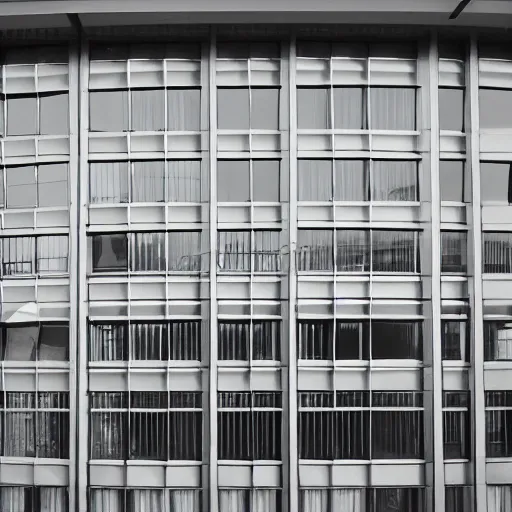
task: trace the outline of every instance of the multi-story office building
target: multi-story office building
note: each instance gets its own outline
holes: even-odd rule
[[[512,512],[512,36],[512,6],[509,2],[475,0],[466,6],[453,0],[430,0],[293,3],[289,0],[259,3],[144,0],[0,1],[0,255],[1,261],[0,512]]]

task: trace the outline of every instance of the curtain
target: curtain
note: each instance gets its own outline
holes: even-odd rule
[[[1,487],[1,505],[0,512],[24,512],[26,508],[26,493],[29,488],[21,487]]]
[[[164,89],[148,89],[146,90],[131,90],[131,110],[132,108],[131,127],[131,131],[159,131],[164,130],[164,112],[165,108],[164,97],[165,92]]]
[[[391,272],[414,273],[419,272],[417,244],[417,233],[413,231],[375,231],[372,232],[372,264],[374,272]]]
[[[199,490],[193,489],[188,490],[170,490],[170,507],[169,512],[202,512],[201,503],[201,494]]]
[[[488,510],[494,512],[512,512],[512,486],[506,485],[488,485],[487,490]]]
[[[200,123],[201,93],[200,89],[176,89],[167,89],[167,127],[168,131],[200,131]]]
[[[40,487],[40,499],[41,505],[40,512],[67,512],[67,489],[62,487]]]
[[[37,273],[64,273],[68,272],[68,236],[51,235],[49,236],[39,236],[36,238],[37,258]]]
[[[280,493],[278,490],[270,489],[253,489],[251,493],[252,494],[251,501],[251,512],[277,512],[281,510],[280,503],[277,502],[280,500]]]
[[[249,508],[249,504],[250,500],[249,495],[249,491],[242,489],[240,490],[219,490],[219,512],[247,512]]]
[[[365,489],[332,489],[332,512],[366,512]]]
[[[369,161],[359,160],[338,160],[334,160],[334,178],[335,188],[334,197],[335,201],[368,201],[369,197],[369,182],[368,171]]]
[[[369,231],[365,230],[349,230],[341,229],[336,231],[336,270],[339,272],[356,272],[369,271],[370,262],[369,259]]]
[[[201,263],[202,259],[201,252],[201,233],[198,231],[174,231],[168,233],[168,270],[171,271],[197,272],[201,270]]]
[[[139,460],[167,460],[168,456],[167,449],[168,444],[167,419],[167,412],[145,411],[132,412],[130,414],[130,459]],[[167,403],[159,405],[164,405],[167,410]],[[132,403],[132,408],[137,406]],[[147,404],[141,404],[142,407]]]
[[[298,159],[298,201],[331,201],[333,196],[332,191],[332,184],[333,180],[332,173],[332,160],[314,160]]]
[[[25,457],[36,457],[35,423],[35,412],[23,412],[5,411],[5,418],[4,456]],[[20,407],[24,404],[19,404],[18,407]]]
[[[89,351],[91,361],[120,361],[127,360],[128,355],[126,352],[127,326],[123,324],[90,324],[89,329]]]
[[[166,512],[167,508],[164,503],[164,491],[160,489],[134,489],[129,491],[129,493],[131,504],[130,512]]]
[[[418,201],[418,165],[416,161],[399,161],[383,160],[381,161],[373,161],[371,174],[372,188],[371,196],[374,201]]]
[[[168,325],[161,323],[159,324],[139,323],[130,324],[130,341],[131,345],[130,352],[130,359],[135,360],[146,360],[164,361],[168,359],[168,350],[169,346],[168,331]]]
[[[126,203],[129,199],[129,167],[128,162],[92,162],[89,167],[90,171],[90,189],[89,200],[91,204],[114,203]]]
[[[168,170],[167,181],[168,195],[167,200],[170,202],[193,202],[197,203],[201,201],[201,162],[198,160],[172,160],[168,162]]]
[[[251,249],[251,235],[250,231],[218,231],[218,264],[220,270],[237,271],[250,271]]]
[[[217,165],[217,188],[218,202],[246,202],[251,200],[250,185],[250,164],[249,160],[218,160]]]
[[[333,320],[301,320],[298,325],[299,353],[299,359],[308,360],[332,360],[333,332]]]
[[[249,361],[250,328],[250,321],[229,322],[219,321],[218,328],[218,359],[224,361]]]
[[[177,410],[174,408],[169,415],[169,437],[170,441],[169,460],[185,460],[194,461],[201,460],[202,454],[202,414],[200,410],[195,411]]]
[[[37,457],[42,458],[68,458],[69,454],[69,411],[53,412],[37,411],[37,421]],[[53,404],[40,404],[40,406],[52,407]]]
[[[26,236],[27,237],[6,237],[2,239],[2,271],[4,275],[30,274],[34,273],[34,238]]]
[[[170,334],[170,347],[169,356],[171,360],[188,360],[197,361],[201,359],[201,321],[190,320],[188,321],[172,321],[169,326]]]
[[[333,271],[333,230],[323,230],[317,229],[313,230],[305,229],[299,229],[298,234],[297,269],[300,271]]]
[[[309,130],[322,130],[331,128],[330,97],[330,88],[305,88],[301,87],[297,89],[297,108],[298,128]]]
[[[369,359],[369,331],[367,322],[349,322],[336,320],[335,360],[354,360]]]
[[[101,489],[91,489],[91,512],[125,512],[125,508],[123,506],[123,490],[117,489],[107,489],[103,488]]]
[[[360,130],[366,127],[366,111],[365,90],[361,87],[333,87],[334,113],[334,129],[343,129]]]
[[[442,251],[441,268],[441,272],[446,272],[465,273],[467,269],[467,232],[447,231],[441,231],[441,247]]]
[[[130,238],[131,246],[130,269],[133,271],[165,271],[165,233],[161,232],[144,233],[139,232],[132,233]]]
[[[91,459],[100,459],[123,460],[126,458],[124,446],[127,433],[126,416],[126,412],[119,412],[115,411],[105,412],[95,412],[91,413]]]
[[[254,272],[277,272],[281,271],[281,234],[279,231],[261,230],[257,230],[253,232],[254,242],[254,246],[253,250],[254,258]]]
[[[300,490],[301,496],[301,508],[300,512],[331,512],[329,505],[329,490],[325,489],[317,489],[313,490]],[[336,512],[340,512],[337,509]]]
[[[280,321],[274,321],[266,320],[264,321],[253,321],[252,330],[253,328],[253,360],[259,360],[280,361],[280,351],[281,340]]]
[[[392,87],[372,87],[369,91],[370,95],[371,113],[370,128],[373,130],[402,130],[411,131],[416,129],[416,88]]]
[[[512,233],[503,233],[483,232],[483,273],[512,273]]]
[[[36,355],[36,347],[39,336],[39,326],[30,326],[28,327],[8,327],[6,330],[6,346],[4,358],[7,361],[35,361]]]
[[[164,193],[165,189],[164,168],[164,161],[136,161],[133,163],[132,194],[131,202],[162,202],[165,200]]]

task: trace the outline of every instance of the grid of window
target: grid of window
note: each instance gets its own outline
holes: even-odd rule
[[[334,355],[334,360],[363,360],[402,359],[423,360],[423,336],[422,321],[392,321],[374,320],[370,321],[350,320],[326,320],[299,320],[297,328],[298,336],[298,360],[323,360],[332,361]]]
[[[219,271],[228,272],[238,272],[273,273],[282,271],[284,255],[281,238],[281,231],[275,230],[250,230],[224,231],[217,232],[218,262],[218,267]]]
[[[92,235],[92,272],[99,272],[125,271],[135,272],[200,272],[207,259],[202,257],[201,250],[201,231],[171,231],[169,232],[147,232],[98,234]]]
[[[441,231],[441,273],[467,273],[467,232],[451,231]]]
[[[254,461],[258,460],[281,461],[282,417],[282,392],[218,392],[218,460],[237,460]]]
[[[314,460],[362,459],[423,459],[423,392],[378,392],[346,391],[334,392],[299,392],[298,400],[299,412],[298,430],[299,458]]]
[[[283,512],[282,501],[282,491],[279,489],[265,489],[261,488],[241,489],[231,489],[223,488],[219,490],[219,512],[232,512],[236,511],[245,512]]]
[[[325,512],[350,511],[381,512],[391,510],[399,512],[426,512],[426,500],[424,488],[418,487],[377,487],[367,488],[346,488],[314,489],[300,488],[299,507],[300,512]]]
[[[419,231],[340,229],[298,229],[297,271],[361,272],[392,273],[420,273]]]
[[[199,203],[201,199],[201,160],[138,160],[136,161],[97,161],[89,163],[89,200],[91,204],[139,203],[148,202]]]
[[[442,359],[446,361],[462,361],[469,362],[469,357],[470,353],[469,346],[470,339],[469,334],[468,324],[466,320],[442,320],[441,325],[441,337]]]
[[[172,392],[134,391],[130,393],[124,392],[90,392],[90,459],[127,460],[158,460],[162,461],[179,460],[198,461],[202,460],[202,392]]]
[[[483,232],[482,237],[483,245],[482,249],[483,255],[483,273],[494,273],[499,274],[512,273],[512,233],[502,232]]]
[[[484,321],[484,357],[485,361],[508,361],[512,360],[512,324],[509,322],[504,320],[502,321]]]
[[[27,457],[61,459],[67,459],[69,455],[69,392],[38,392],[5,392],[0,395],[2,434],[2,455],[6,457]]]
[[[42,235],[37,237],[30,236],[8,237],[0,238],[1,245],[2,271],[2,277],[23,275],[46,274],[62,274],[68,272],[68,235]]]
[[[192,512],[196,512],[203,510],[202,493],[200,489],[165,489],[159,488],[153,489],[129,488],[102,488],[94,487],[89,489],[89,504],[91,512],[165,512],[169,511]]]
[[[493,458],[508,457],[512,456],[512,439],[510,435],[512,427],[512,391],[485,391],[486,415],[486,454],[488,458]]]
[[[348,201],[359,202],[363,201],[410,202],[415,202],[419,200],[419,179],[418,162],[409,160],[356,160],[298,159],[298,201]]]
[[[470,459],[470,441],[471,437],[469,407],[469,392],[463,392],[443,391],[443,430],[444,456],[445,460],[450,459]]]
[[[146,322],[128,322],[124,321],[110,322],[90,322],[89,327],[89,362],[118,361],[201,361],[201,320],[174,320],[172,321]]]
[[[67,487],[30,486],[0,486],[0,505],[4,511],[29,512],[69,512],[68,491]]]
[[[281,322],[278,320],[264,320],[254,319],[252,320],[233,321],[221,320],[218,321],[218,357],[219,361],[281,361]]]
[[[0,169],[0,207],[11,209],[41,207],[57,207],[68,206],[68,163],[53,163],[49,164],[14,166],[5,167]]]
[[[1,360],[6,362],[13,361],[69,361],[69,323],[45,323],[13,325],[6,324],[0,326],[0,332]]]

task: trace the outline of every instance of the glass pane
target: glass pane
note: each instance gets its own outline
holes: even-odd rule
[[[334,128],[339,129],[353,129],[358,130],[366,127],[365,110],[365,98],[363,88],[351,87],[336,87],[333,89],[334,111]]]
[[[5,99],[1,98],[0,99],[0,133],[2,136],[6,136],[5,135],[4,119]]]
[[[35,175],[35,170],[33,166],[25,166],[21,167],[16,167],[6,168],[7,208],[27,208],[37,206],[37,189]]]
[[[416,90],[412,88],[370,88],[371,110],[371,124],[370,128],[374,130],[415,130],[416,124]]]
[[[164,161],[136,161],[133,163],[132,194],[132,202],[160,202],[164,201],[165,182],[164,177]]]
[[[164,129],[164,112],[165,108],[164,93],[164,89],[158,90],[131,90],[132,109],[131,130],[140,131],[159,131]]]
[[[63,206],[68,206],[68,164],[55,164],[39,165],[38,170],[38,202],[40,207]]]
[[[4,169],[2,168],[0,168],[0,207],[4,207],[5,203],[4,186]]]
[[[200,103],[201,93],[199,89],[167,89],[167,117],[168,125],[167,129],[170,131],[200,131]]]
[[[441,160],[439,165],[441,201],[449,201],[464,202],[464,162],[453,160]]]
[[[69,135],[69,118],[68,95],[67,93],[65,94],[58,94],[44,95],[40,96],[40,135]]]
[[[467,270],[467,232],[447,231],[441,231],[441,273],[465,273]]]
[[[249,88],[218,88],[217,93],[217,111],[218,128],[222,130],[249,130]]]
[[[464,130],[464,89],[439,88],[439,112],[440,130],[450,130],[460,132]]]
[[[168,202],[200,202],[201,184],[200,180],[201,164],[199,160],[177,160],[173,161],[168,161]]]
[[[14,237],[10,238],[2,238],[2,272],[4,276],[7,275],[32,274],[34,270],[34,249],[33,245],[34,239],[31,237]]]
[[[65,325],[55,325],[47,324],[41,326],[41,332],[40,336],[38,360],[43,361],[69,361],[69,326]]]
[[[509,192],[512,165],[509,162],[501,163],[481,162],[480,166],[481,172],[481,196],[482,202],[489,202],[494,201],[505,202],[509,202]]]
[[[130,239],[131,244],[130,269],[134,271],[165,271],[165,233],[159,233],[132,233]]]
[[[512,128],[512,90],[490,89],[479,89],[480,113],[480,129],[507,128]]]
[[[332,160],[310,160],[300,159],[298,162],[298,201],[331,201],[332,197]]]
[[[8,327],[5,332],[6,334],[4,358],[5,361],[35,361],[36,353],[36,347],[39,334],[39,326],[26,326],[24,327]]]
[[[129,171],[128,162],[95,162],[90,164],[90,204],[113,203],[124,203],[128,202],[129,196]]]
[[[300,271],[333,271],[333,230],[318,230],[298,229],[297,269]]]
[[[253,160],[252,164],[253,168],[253,201],[270,202],[278,202],[280,199],[280,162],[277,160]]]
[[[68,270],[68,236],[40,236],[36,238],[37,256],[37,270],[39,274],[46,273],[66,273]]]
[[[327,129],[331,127],[330,118],[330,90],[325,88],[298,88],[297,94],[298,129]]]
[[[256,272],[277,272],[281,271],[281,240],[279,231],[257,230],[253,234],[253,240],[254,244],[252,248],[254,266],[253,270]]]
[[[335,201],[368,201],[369,195],[368,170],[369,161],[357,160],[335,160],[334,165]]]
[[[218,265],[220,270],[229,271],[250,271],[251,249],[251,233],[248,231],[218,231]]]
[[[374,161],[372,164],[372,200],[377,201],[418,201],[418,179],[417,162],[413,161],[385,161]]]
[[[400,272],[415,273],[419,272],[419,264],[418,260],[416,232],[412,231],[372,231],[372,270],[375,272]]]
[[[340,229],[336,231],[336,270],[339,272],[364,272],[369,271],[370,260],[369,247],[369,231],[361,230],[350,230]]]
[[[261,88],[251,88],[251,117],[250,121],[251,129],[260,130],[258,129],[278,130],[279,126],[279,89]]]
[[[482,232],[483,240],[483,273],[497,273],[501,274],[506,273],[512,273],[512,233],[504,232]]]
[[[104,234],[102,235],[95,235],[92,237],[93,247],[93,271],[106,271],[127,270],[128,262],[128,253],[127,236],[124,234]]]
[[[249,178],[250,174],[249,167],[249,161],[235,160],[219,160],[217,163],[217,193],[219,202],[244,202],[250,200],[250,187]]]
[[[114,91],[91,91],[89,95],[90,109],[90,131],[113,132],[120,132],[129,130],[128,121],[128,91],[120,90]]]
[[[37,99],[34,97],[9,97],[7,101],[7,135],[11,136],[22,135],[34,135],[38,133],[37,126]]]
[[[197,231],[187,231],[179,232],[177,231],[168,233],[168,270],[171,271],[197,272],[201,270],[201,233]]]

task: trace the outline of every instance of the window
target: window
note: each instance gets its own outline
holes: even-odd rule
[[[512,203],[512,164],[509,162],[481,162],[481,198],[482,202],[493,202]]]
[[[163,322],[147,322],[89,323],[89,358],[91,362],[110,361],[165,361],[169,360],[192,361],[201,361],[201,322],[197,320],[175,320]]]
[[[469,196],[469,192],[466,194],[465,171],[464,161],[454,160],[441,160],[439,164],[441,201],[464,202]]]
[[[145,488],[141,489],[131,487],[129,488],[89,488],[89,504],[91,512],[162,512],[171,511],[196,512],[202,509],[202,503],[201,490],[197,489],[164,489],[160,488],[152,489]]]
[[[168,131],[200,131],[200,119],[201,93],[200,89],[171,88],[167,90],[167,115]]]
[[[372,409],[371,413],[372,427],[372,436],[371,451],[373,459],[423,459],[424,444],[423,439],[423,392],[401,392],[372,392]]]
[[[3,450],[2,455],[8,457],[27,457],[69,459],[69,392],[5,392],[5,401],[2,405],[2,414],[4,427]]]
[[[452,320],[442,320],[441,325],[442,360],[462,361],[469,362],[469,334],[466,321]]]
[[[280,162],[276,160],[219,160],[217,163],[217,193],[219,202],[244,202],[248,201],[261,202],[279,202],[280,198]]]
[[[392,273],[396,272],[403,273],[420,273],[420,268],[418,244],[419,233],[414,231],[380,231],[374,230],[371,232],[372,240],[372,272]]]
[[[470,486],[447,486],[445,488],[445,512],[470,512],[473,510],[471,490]],[[495,508],[490,510],[496,510]]]
[[[174,271],[189,272],[198,272],[202,270],[201,239],[201,233],[197,231],[173,231],[168,233],[168,270],[172,272]]]
[[[131,99],[131,130],[136,131],[162,131],[165,127],[164,114],[165,116],[165,100],[164,95],[165,93],[163,89],[138,89],[130,91]]]
[[[7,237],[1,239],[2,265],[2,276],[31,275],[35,273],[40,274],[60,274],[68,272],[68,239],[67,235],[47,235],[35,237]]]
[[[233,271],[244,272],[279,272],[282,270],[281,255],[281,233],[277,231],[264,230],[260,231],[218,231],[217,239],[218,251],[218,270],[233,272]]]
[[[482,232],[483,246],[483,273],[494,273],[499,274],[512,273],[512,233],[496,232]]]
[[[129,130],[128,101],[128,91],[124,90],[110,90],[108,91],[90,91],[89,96],[90,120],[90,130],[94,132],[120,132]]]
[[[487,505],[488,511],[493,512],[510,512],[510,504],[512,501],[512,485],[487,485]]]
[[[282,404],[281,392],[218,392],[218,460],[281,460]]]
[[[370,429],[369,394],[361,391],[340,391],[336,392],[299,392],[298,397],[299,416],[298,424],[299,459],[312,460],[369,459]]]
[[[414,202],[419,200],[418,193],[418,163],[415,161],[400,161],[382,160],[372,162],[371,179],[372,184],[371,195],[372,200],[377,201],[410,201]]]
[[[490,458],[512,457],[512,441],[510,434],[512,427],[512,391],[485,391],[486,413],[486,456]]]
[[[480,88],[479,92],[480,112],[480,129],[497,129],[512,128],[512,90],[500,89]]]
[[[239,88],[229,88],[219,87],[217,90],[217,118],[219,130],[279,130],[279,88],[261,87]]]
[[[92,459],[126,460],[183,460],[196,461],[202,459],[202,392],[144,392],[138,391],[129,393],[123,392],[92,392],[90,401],[91,427],[90,447]]]
[[[281,333],[281,328],[280,321],[274,320],[230,321],[219,320],[218,325],[218,357],[220,361],[280,361]]]
[[[153,160],[149,161],[138,160],[130,162],[90,162],[89,167],[89,200],[91,204],[141,203],[146,202],[152,203],[171,202],[200,202],[201,193],[200,172],[201,160]]]
[[[334,232],[332,230],[318,229],[311,230],[309,229],[298,229],[297,256],[297,270],[302,271],[333,271],[334,267],[333,258],[333,236]]]
[[[135,271],[165,271],[165,233],[161,232],[145,233],[140,232],[136,233],[131,233],[129,237],[130,245],[130,270]]]
[[[69,132],[69,118],[68,93],[41,93],[37,95],[32,94],[28,95],[7,95],[7,136],[13,136],[42,135],[67,135]]]
[[[462,132],[464,131],[464,89],[460,88],[453,88],[439,87],[439,116],[440,130],[444,130]]]
[[[484,321],[484,359],[487,361],[505,361],[512,360],[512,323],[505,321]]]
[[[68,512],[68,491],[67,487],[49,487],[37,486],[33,487],[27,486],[2,486],[0,489],[0,505],[3,510],[9,510],[20,512],[37,512],[41,511],[56,512]]]
[[[219,491],[219,512],[283,512],[281,490],[279,489],[260,489],[256,488],[244,489],[221,489]]]
[[[370,128],[374,130],[389,130],[412,131],[416,129],[416,88],[392,87],[374,87],[370,89],[370,105],[371,113]]]
[[[332,320],[299,320],[297,329],[298,337],[298,356],[299,360],[326,360],[331,361],[333,357],[333,350],[334,338],[333,333],[334,321]]]
[[[371,349],[372,359],[376,360],[389,359],[400,359],[423,360],[422,347],[423,334],[421,322],[401,321],[382,321],[372,320],[371,325]]]
[[[471,437],[469,407],[469,393],[465,392],[443,391],[443,428],[444,460],[455,459],[470,459],[470,443]]]
[[[3,361],[69,361],[69,325],[62,323],[39,323],[30,325],[24,324],[19,326],[7,325],[0,327],[1,352]]]
[[[441,273],[467,273],[467,232],[447,231],[441,231]]]
[[[426,512],[425,490],[419,487],[379,488],[317,488],[307,489],[301,487],[299,497],[299,512],[332,512],[337,511],[358,512],[382,512],[386,511],[411,512]]]
[[[92,236],[93,266],[92,265],[93,272],[126,271],[128,268],[128,239],[126,234],[100,234]]]
[[[368,272],[370,267],[370,253],[369,249],[370,241],[370,232],[367,230],[347,230],[344,229],[335,231],[336,243],[336,268],[337,272]]]

